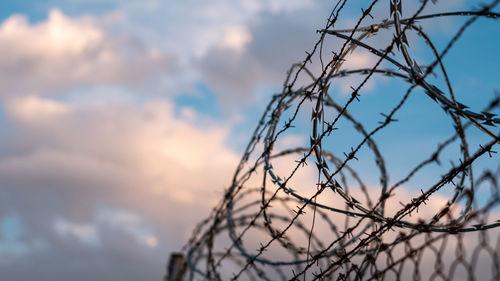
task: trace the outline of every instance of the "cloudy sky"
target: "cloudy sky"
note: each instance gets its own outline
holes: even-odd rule
[[[310,50],[318,36],[315,31],[323,26],[334,2],[315,0],[173,0],[71,0],[27,1],[3,0],[0,6],[0,239],[0,280],[160,280],[169,252],[180,249],[196,223],[205,217],[229,183],[233,172],[260,114],[272,95],[279,90],[289,65],[304,59],[306,50]],[[481,109],[495,90],[500,88],[497,80],[499,57],[490,57],[500,38],[498,25],[493,21],[482,20],[457,46],[447,62],[453,69],[450,74],[458,86],[457,95]],[[465,19],[445,19],[429,33],[443,46]],[[370,105],[385,104],[380,97],[395,86],[382,79],[369,85],[365,92]],[[450,0],[428,7],[427,12],[474,8],[474,3]],[[361,15],[360,6],[348,6],[339,25],[349,26]],[[441,126],[422,135],[406,131],[413,143],[440,138]],[[418,108],[407,113],[408,122],[432,123],[433,114],[422,116]],[[376,59],[360,53],[349,62],[351,67],[360,67]],[[478,61],[483,61],[481,78],[468,76],[463,70],[473,68]],[[382,1],[373,14],[383,18],[388,17],[388,1]],[[346,101],[345,89],[351,85],[339,83],[334,97]],[[471,91],[488,96],[481,100],[467,96]],[[400,131],[381,139],[399,145],[394,139]],[[486,34],[492,35],[488,44],[480,42]]]

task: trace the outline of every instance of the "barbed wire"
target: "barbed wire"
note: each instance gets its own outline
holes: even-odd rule
[[[467,11],[422,14],[429,1],[422,1],[409,17],[403,17],[402,0],[373,1],[361,11],[361,15],[352,28],[336,29],[336,24],[348,1],[339,0],[334,6],[323,29],[318,30],[320,37],[303,62],[292,65],[284,82],[282,92],[273,96],[266,108],[236,169],[230,186],[208,218],[199,223],[183,250],[186,256],[186,280],[460,280],[500,280],[500,191],[498,180],[498,155],[493,149],[500,141],[500,136],[492,131],[500,121],[494,112],[500,108],[500,96],[482,94],[481,99],[490,96],[488,104],[480,111],[471,110],[456,94],[444,59],[468,29],[480,18],[496,20],[500,14],[493,11],[500,1],[495,1]],[[388,130],[405,121],[396,118],[417,105],[410,100],[421,89],[433,103],[425,103],[429,108],[418,109],[420,113],[432,112],[437,106],[450,118],[435,121],[450,124],[453,130],[437,142],[437,148],[410,153],[404,159],[412,166],[403,173],[390,164],[398,157],[388,143],[375,140],[393,134]],[[374,113],[367,113],[360,119],[355,105],[363,99],[362,93],[370,82],[382,79],[403,81],[409,86],[398,99],[400,91],[384,99],[382,119],[374,125]],[[446,17],[467,17],[441,51],[421,23]],[[346,65],[357,52],[368,52],[375,60],[371,67],[347,70]],[[356,77],[360,80],[346,98],[334,98],[332,86],[338,88],[341,80]],[[291,136],[303,136],[306,131],[308,145],[290,146],[285,140]],[[379,20],[372,15],[375,6],[388,4],[388,18]],[[423,47],[424,43],[432,58],[427,64],[417,54]],[[336,47],[327,61],[322,51],[330,47],[332,41]],[[391,183],[389,175],[392,170],[401,179]],[[443,159],[455,160],[449,169],[442,163]],[[341,152],[343,136],[350,150]],[[438,80],[435,71],[440,71],[443,80]],[[375,24],[362,25],[369,19]],[[373,181],[373,175],[378,175],[378,182]],[[499,54],[489,54],[497,60]],[[318,58],[319,65],[312,62]]]

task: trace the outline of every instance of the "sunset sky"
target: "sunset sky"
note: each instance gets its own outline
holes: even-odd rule
[[[180,250],[197,222],[205,218],[230,182],[233,173],[260,115],[274,93],[279,92],[287,70],[292,63],[302,61],[319,36],[315,30],[322,28],[334,3],[330,1],[308,0],[211,0],[207,1],[115,0],[2,0],[0,11],[0,280],[160,280],[170,252]],[[446,61],[459,98],[479,111],[500,87],[498,77],[499,56],[491,57],[500,44],[500,29],[497,21],[481,19],[459,42]],[[435,146],[449,122],[438,124],[424,133],[415,131],[411,124],[431,124],[441,112],[421,114],[423,107],[434,103],[424,97],[414,99],[415,110],[396,116],[411,125],[380,137],[380,141],[391,143],[391,149],[403,149],[398,138],[405,134],[405,143]],[[363,94],[366,102],[358,108],[359,114],[368,118],[368,109],[388,103],[383,98],[400,86],[381,79],[368,85]],[[430,32],[441,50],[465,18],[446,18],[433,25]],[[473,9],[475,1],[448,1],[428,5],[425,12]],[[360,6],[347,6],[338,26],[351,26],[361,15]],[[369,65],[377,59],[362,53],[349,61],[351,68]],[[344,102],[351,82],[343,82],[331,87],[340,103]],[[395,179],[404,173],[405,159],[399,154],[393,154]],[[380,1],[373,15],[379,19],[388,17],[388,1]],[[309,140],[291,136],[290,142],[300,144]],[[472,77],[470,71],[477,71],[477,61],[481,61],[481,73]],[[406,16],[418,5],[408,3]],[[418,150],[412,149],[406,156],[418,155]]]

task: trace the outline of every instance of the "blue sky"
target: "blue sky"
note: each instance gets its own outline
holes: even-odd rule
[[[203,219],[222,194],[261,114],[273,94],[279,91],[289,65],[302,60],[318,38],[315,30],[323,26],[333,3],[315,0],[271,1],[228,0],[190,1],[129,0],[14,1],[4,0],[0,8],[0,133],[0,276],[2,280],[139,280],[159,280],[164,272],[164,265],[170,252],[180,249],[195,223]],[[445,59],[458,99],[479,112],[500,88],[498,77],[500,29],[496,20],[481,19],[467,31]],[[450,124],[437,105],[417,89],[410,102],[396,117],[400,122],[374,138],[382,144],[395,182],[420,160],[451,132]],[[362,92],[361,101],[350,109],[371,129],[398,101],[408,86],[403,82],[378,77]],[[467,18],[447,18],[423,23],[440,51]],[[348,150],[351,143],[362,140],[347,128],[345,133],[329,140],[337,153]],[[475,8],[475,1],[450,1],[428,6],[427,12]],[[347,102],[347,89],[358,81],[346,79],[332,85],[331,94],[340,104]],[[351,26],[360,15],[360,5],[347,6],[338,26]],[[370,66],[376,58],[356,52],[347,63],[347,68]],[[432,58],[420,40],[410,36],[412,51],[425,63]],[[374,186],[378,176],[372,171],[374,161],[370,158],[357,164]],[[308,143],[308,131],[298,131],[286,140],[292,146]],[[377,19],[387,18],[388,1],[381,1],[373,13]],[[429,184],[428,175],[437,177],[442,170],[429,170],[420,175],[421,185]],[[470,142],[479,144],[486,140],[482,134],[470,129]],[[341,43],[330,38],[326,46],[335,49]],[[409,15],[417,5],[408,3],[404,14]],[[498,160],[485,160],[482,166],[498,165]],[[443,87],[441,75],[433,82]],[[448,158],[453,158],[453,147]]]

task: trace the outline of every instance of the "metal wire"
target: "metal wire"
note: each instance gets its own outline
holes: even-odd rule
[[[320,38],[301,63],[292,65],[284,82],[282,92],[274,95],[265,110],[237,167],[231,184],[209,216],[198,225],[184,248],[187,268],[184,280],[463,280],[500,280],[500,190],[498,184],[499,170],[490,163],[498,164],[498,154],[492,149],[500,142],[500,136],[493,131],[500,120],[493,112],[499,108],[500,96],[489,95],[489,104],[482,110],[476,112],[460,101],[454,91],[444,59],[466,30],[480,18],[496,20],[500,14],[493,12],[500,0],[489,3],[468,11],[421,14],[430,1],[422,1],[417,10],[404,19],[401,0],[373,1],[365,8],[352,29],[334,29],[348,1],[340,0],[332,10],[324,28],[318,31]],[[398,124],[403,124],[395,118],[416,105],[410,100],[419,88],[434,102],[426,104],[433,110],[438,106],[447,117],[452,131],[437,141],[437,148],[411,153],[407,157],[412,166],[402,174],[388,159],[395,159],[389,143],[375,141]],[[382,78],[388,81],[399,79],[408,85],[407,89],[382,97],[384,104],[394,104],[374,126],[373,115],[363,119],[355,118],[356,103],[364,98],[362,94],[368,82]],[[457,30],[440,52],[426,30],[416,23],[432,21],[444,17],[468,17]],[[347,70],[344,66],[355,52],[364,50],[377,58],[373,66]],[[346,98],[336,98],[331,88],[354,76],[361,80]],[[389,18],[363,27],[362,22],[373,17],[371,13],[375,5],[387,5]],[[288,136],[308,131],[308,145],[289,147],[280,142]],[[423,42],[433,58],[428,64],[417,58],[413,45],[422,48]],[[325,61],[324,53],[328,39],[338,43],[330,59]],[[338,153],[343,135],[349,142],[350,151]],[[442,159],[455,159],[450,168],[443,165]],[[440,70],[442,80],[428,75]],[[392,32],[393,36],[387,41],[382,33]],[[378,176],[378,182],[363,178]],[[312,60],[318,58],[321,65],[313,64]],[[366,163],[372,163],[373,168],[366,170]],[[400,180],[389,181],[389,174]],[[442,175],[433,175],[433,171],[440,171]],[[489,54],[498,60],[498,54]],[[382,41],[384,48],[376,46]]]

